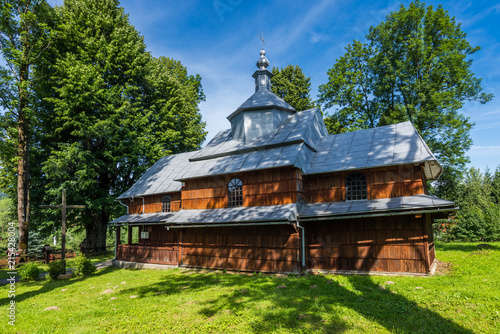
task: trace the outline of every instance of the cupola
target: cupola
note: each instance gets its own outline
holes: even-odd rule
[[[248,142],[263,136],[274,132],[289,116],[296,112],[294,108],[271,91],[271,80],[272,74],[268,69],[270,62],[265,56],[266,52],[262,49],[260,52],[260,57],[256,64],[258,69],[254,72],[253,77],[255,80],[255,93],[248,99],[235,111],[227,117],[231,124],[232,138],[239,141]]]

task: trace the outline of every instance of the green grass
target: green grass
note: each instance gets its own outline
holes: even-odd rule
[[[216,272],[201,272],[176,269],[164,271],[105,268],[92,277],[50,282],[20,283],[16,284],[17,321],[15,329],[8,327],[6,317],[0,317],[6,323],[0,325],[0,330],[21,333],[358,333],[500,333],[497,327],[500,322],[500,243],[489,243],[490,249],[478,249],[477,243],[437,245],[437,259],[453,264],[450,272],[429,277],[340,276],[311,275],[300,277],[277,277],[270,275],[245,275]],[[0,300],[0,312],[5,312],[10,299],[4,298]],[[7,296],[7,286],[0,287],[0,296]],[[43,311],[49,306],[57,306],[61,310]],[[115,292],[102,294],[107,288]],[[286,284],[286,288],[277,288]]]
[[[113,253],[110,252],[110,253],[98,255],[96,256],[90,257],[92,263],[102,262],[113,258]],[[6,268],[2,268],[4,269],[0,269],[0,279],[5,279],[10,277],[11,276],[6,273],[10,272],[10,270]],[[48,265],[47,265],[42,262],[38,261],[37,264],[40,269],[40,272],[47,272],[48,270]],[[74,262],[74,258],[67,258],[66,261],[66,268],[70,268],[75,266]],[[17,271],[23,265],[18,265],[20,266],[16,266]]]

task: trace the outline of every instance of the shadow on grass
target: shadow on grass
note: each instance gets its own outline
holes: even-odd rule
[[[470,253],[476,251],[488,250],[489,249],[499,251],[500,249],[500,245],[497,243],[487,243],[489,242],[471,244],[467,243],[462,244],[460,243],[444,243],[440,242],[435,244],[436,250],[439,251],[458,251]]]
[[[18,303],[41,294],[47,293],[60,288],[64,288],[72,285],[76,283],[81,282],[89,278],[102,276],[111,272],[119,269],[114,267],[107,267],[105,268],[99,269],[96,273],[91,276],[76,278],[78,279],[62,280],[56,280],[49,282],[43,280],[39,281],[31,282],[20,282],[16,283],[16,287],[21,284],[27,286],[41,286],[38,290],[33,291],[29,291],[19,294],[15,293],[15,302]],[[11,299],[9,298],[2,298],[0,301],[0,306],[6,306],[10,303]]]
[[[171,295],[176,294],[180,295],[186,292],[202,295],[210,294],[210,290],[219,287],[230,292],[225,295],[218,294],[211,297],[202,297],[194,301],[200,315],[209,319],[219,314],[245,315],[251,312],[250,325],[254,333],[259,333],[284,329],[292,331],[313,330],[329,333],[342,333],[353,327],[368,330],[373,329],[370,323],[376,323],[390,331],[401,333],[409,332],[448,333],[473,333],[468,330],[432,311],[422,307],[401,295],[392,293],[387,289],[383,289],[369,276],[347,276],[347,282],[352,288],[323,276],[288,277],[248,276],[212,273],[208,274],[189,274],[181,273],[167,276],[161,282],[139,288],[139,296],[153,298],[163,294]],[[137,289],[130,289],[120,292],[124,294],[138,293]],[[367,321],[360,324],[358,314]],[[285,284],[284,288],[278,287]]]

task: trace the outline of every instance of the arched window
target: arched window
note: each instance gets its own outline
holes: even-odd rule
[[[243,194],[242,187],[243,189],[243,184],[241,180],[237,178],[235,178],[230,181],[228,185],[228,207],[238,207],[243,205]]]
[[[355,172],[346,177],[346,201],[350,201],[361,200],[367,199],[367,183],[366,174]]]
[[[171,197],[168,195],[166,195],[162,197],[162,212],[171,212]]]

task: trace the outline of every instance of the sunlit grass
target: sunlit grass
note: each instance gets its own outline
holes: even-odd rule
[[[7,317],[0,331],[23,333],[264,333],[457,333],[498,333],[496,326],[500,321],[500,243],[490,243],[489,249],[478,249],[477,244],[441,244],[437,246],[437,259],[452,263],[451,271],[445,275],[438,274],[431,277],[339,276],[310,275],[285,277],[258,274],[249,275],[204,271],[186,271],[178,269],[164,271],[105,268],[92,277],[49,282],[18,283],[16,287],[16,325],[14,329],[7,327]],[[1,298],[0,308],[5,310],[9,299]],[[7,296],[7,287],[0,287],[1,296]],[[57,306],[59,310],[43,311],[49,306]],[[102,293],[108,289],[113,292]]]

